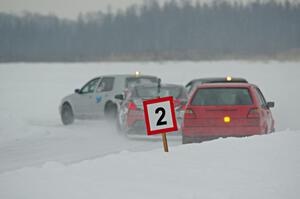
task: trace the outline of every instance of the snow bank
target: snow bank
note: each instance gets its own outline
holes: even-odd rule
[[[132,199],[151,198],[180,198],[185,199],[204,198],[208,199],[212,198],[251,199],[255,198],[286,199],[298,199],[300,194],[299,186],[300,182],[300,158],[299,154],[300,148],[300,132],[290,131],[284,131],[263,136],[256,136],[244,138],[229,138],[197,144],[183,145],[171,148],[169,153],[164,153],[159,149],[148,152],[138,152],[134,153],[125,151],[118,154],[108,156],[71,165],[65,165],[54,162],[48,162],[40,168],[26,168],[12,172],[0,174],[0,198],[11,199],[21,199],[25,198],[36,199],[48,199],[59,198],[68,199],[87,198],[91,199],[107,198],[128,198]]]

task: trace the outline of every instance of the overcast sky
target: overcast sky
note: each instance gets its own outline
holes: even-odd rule
[[[70,18],[75,19],[81,11],[83,13],[97,11],[101,10],[102,11],[107,11],[109,4],[112,10],[123,9],[131,5],[136,4],[141,4],[145,1],[153,1],[151,0],[0,0],[0,12],[4,12],[15,13],[19,14],[25,11],[35,12],[43,14],[54,14],[60,17]],[[235,1],[243,2],[255,1],[257,0],[237,0]],[[199,0],[202,2],[210,2],[213,0]],[[160,3],[171,0],[159,0]],[[293,1],[300,2],[300,0],[290,0]],[[196,0],[189,0],[192,1],[198,1]],[[285,1],[283,0],[276,0],[279,1]],[[233,1],[235,0],[227,0],[229,1]],[[183,0],[176,0],[181,1]],[[260,1],[266,1],[262,0]]]
[[[109,5],[111,5],[112,9],[122,9],[127,7],[130,5],[139,3],[140,5],[144,0],[0,0],[0,12],[5,12],[20,13],[23,11],[37,12],[43,14],[49,14],[49,13],[57,15],[61,17],[76,18],[80,12],[84,13],[92,11],[97,11],[99,10],[106,11]]]

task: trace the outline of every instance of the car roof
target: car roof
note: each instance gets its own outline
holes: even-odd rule
[[[255,86],[256,88],[256,85],[248,83],[212,83],[214,84],[207,83],[203,83],[205,84],[198,85],[197,88],[251,88],[249,87]]]
[[[203,78],[195,79],[191,80],[188,84],[199,82],[204,83],[248,83],[248,81],[244,78],[236,77],[232,77],[230,81],[227,80],[227,77],[211,77],[209,78]]]
[[[108,75],[98,76],[99,77],[121,77],[125,78],[129,77],[129,78],[133,77],[134,78],[145,77],[149,77],[158,78],[158,77],[150,75],[142,75],[128,74],[110,74],[112,75]]]
[[[184,87],[183,85],[175,84],[161,84],[161,87],[167,88],[176,87],[184,88]],[[135,87],[143,87],[148,88],[157,86],[159,85],[154,83],[152,84],[143,84],[132,86]]]

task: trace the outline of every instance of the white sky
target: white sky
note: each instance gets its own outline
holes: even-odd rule
[[[0,12],[19,13],[26,11],[35,12],[43,14],[53,14],[57,15],[61,17],[76,18],[80,12],[84,13],[88,12],[101,10],[103,11],[107,11],[108,6],[111,5],[111,8],[116,10],[120,8],[125,8],[130,5],[138,3],[143,3],[143,0],[0,0]]]
[[[153,1],[151,0],[0,0],[0,12],[3,12],[19,14],[24,11],[28,11],[33,12],[44,14],[54,14],[60,17],[71,18],[75,19],[81,11],[83,13],[97,11],[101,10],[106,12],[110,4],[112,10],[114,11],[118,9],[123,9],[133,4],[141,4],[145,1]],[[244,2],[255,1],[257,0],[235,0],[239,2]],[[201,2],[211,2],[214,0],[198,0]],[[157,0],[161,3],[171,0]],[[290,0],[296,2],[300,2],[300,0]],[[278,1],[285,1],[283,0],[275,0]],[[196,0],[189,0],[192,1],[198,1]],[[235,1],[233,0],[227,0],[230,1]],[[183,0],[176,0],[181,1]],[[222,1],[218,0],[216,1]],[[262,0],[260,1],[266,1]]]

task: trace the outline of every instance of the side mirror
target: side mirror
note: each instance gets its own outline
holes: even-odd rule
[[[121,94],[117,94],[119,95],[115,95],[115,99],[124,100],[124,96]]]
[[[269,108],[273,108],[275,105],[275,103],[273,102],[267,102],[267,107]]]
[[[80,89],[75,89],[75,91],[74,92],[78,94],[80,94]]]

